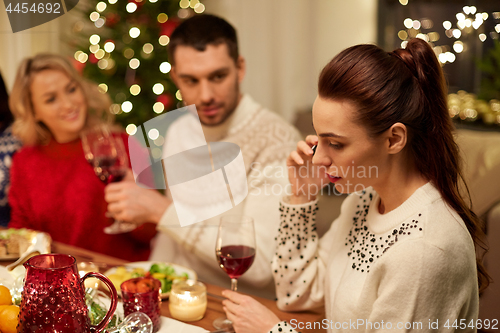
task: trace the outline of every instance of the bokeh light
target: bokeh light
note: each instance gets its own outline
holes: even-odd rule
[[[168,62],[163,62],[159,67],[160,71],[165,74],[170,72],[171,68],[171,64]]]
[[[163,112],[165,108],[163,103],[159,102],[155,102],[157,103],[154,103],[153,107],[153,111],[158,114],[159,114]]]
[[[132,13],[136,11],[137,9],[137,5],[133,2],[129,2],[126,6],[126,10],[128,13]]]
[[[89,19],[93,22],[95,22],[100,18],[100,14],[97,12],[92,12],[89,17],[91,18]]]
[[[164,35],[163,35],[159,37],[159,43],[161,46],[165,46],[169,44],[170,38],[168,36]]]
[[[168,19],[168,15],[164,13],[159,13],[157,17],[157,21],[160,23],[165,23]]]
[[[413,20],[410,18],[406,18],[403,23],[404,23],[404,26],[408,29],[409,29],[413,27]]]
[[[129,33],[130,37],[135,38],[137,38],[140,34],[140,29],[136,27],[132,27],[129,31]]]
[[[137,96],[141,91],[141,89],[139,85],[137,84],[133,84],[130,88],[129,90],[132,95]]]
[[[135,58],[134,58],[130,60],[129,63],[130,68],[135,69],[136,69],[140,66],[140,62],[139,59]]]
[[[162,94],[164,90],[164,88],[163,84],[160,83],[156,83],[153,87],[152,89],[155,94],[158,95]]]
[[[108,90],[108,86],[104,83],[102,83],[98,85],[99,89],[104,93],[106,93]]]
[[[153,52],[154,48],[152,44],[151,43],[147,43],[143,45],[143,52],[147,54],[151,54],[149,53]]]
[[[153,140],[155,140],[159,137],[159,133],[158,129],[154,128],[150,130],[149,129],[148,136],[149,138]]]
[[[90,43],[93,45],[94,45],[98,44],[100,40],[100,36],[96,34],[93,34],[89,39]]]
[[[105,2],[99,2],[96,6],[96,10],[99,12],[103,12],[106,8],[107,6]]]
[[[123,112],[128,113],[132,110],[133,106],[133,105],[130,101],[126,101],[121,104],[121,110],[122,108]]]
[[[126,127],[126,131],[128,135],[135,135],[137,131],[137,126],[134,124],[128,124]]]
[[[454,51],[458,53],[459,53],[463,52],[464,48],[464,46],[463,42],[459,41],[456,41],[453,46]]]
[[[109,53],[113,52],[115,48],[115,44],[113,42],[109,41],[104,44],[104,50]]]

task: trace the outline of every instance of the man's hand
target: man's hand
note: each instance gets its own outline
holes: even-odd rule
[[[249,296],[243,295],[233,291],[225,290],[221,294],[229,299],[223,301],[223,308],[226,313],[228,319],[231,320],[236,333],[268,333],[280,320],[274,313],[256,300]]]
[[[133,181],[122,180],[124,181],[109,184],[105,188],[105,199],[108,203],[108,211],[112,214],[114,218],[121,221],[140,224],[148,222],[158,223],[166,210],[172,202],[171,200],[155,190],[145,189],[139,186]]]

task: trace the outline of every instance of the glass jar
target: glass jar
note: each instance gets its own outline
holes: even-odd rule
[[[205,313],[207,306],[206,286],[203,283],[192,280],[184,281],[180,280],[173,283],[169,298],[169,308],[171,316],[176,319],[187,322],[201,320]]]

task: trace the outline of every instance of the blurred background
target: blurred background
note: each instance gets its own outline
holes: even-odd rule
[[[176,108],[180,99],[168,76],[169,67],[166,51],[169,34],[182,19],[202,12],[220,15],[232,23],[238,31],[241,54],[246,58],[248,69],[242,88],[261,103],[293,123],[300,111],[308,111],[316,95],[316,81],[321,68],[342,49],[358,43],[376,43],[388,51],[404,46],[407,39],[415,37],[423,38],[432,44],[446,73],[452,94],[461,90],[475,95],[452,96],[455,116],[460,122],[492,125],[500,123],[500,105],[488,103],[493,99],[500,99],[500,44],[498,38],[500,30],[500,1],[484,0],[350,0],[293,0],[155,0],[80,0],[77,6],[66,15],[28,30],[12,33],[6,11],[0,10],[0,68],[9,89],[14,79],[16,68],[21,59],[39,52],[56,52],[73,58],[75,64],[86,76],[101,84],[115,102],[114,111],[124,127],[141,123],[160,113]],[[473,103],[474,108],[463,106],[464,102]],[[477,104],[476,96],[487,102]]]
[[[461,133],[458,140],[464,155],[473,204],[477,213],[485,219],[490,248],[487,265],[493,278],[500,279],[500,184],[500,0],[213,0],[80,0],[76,8],[61,17],[28,30],[12,33],[6,10],[0,4],[0,70],[10,91],[18,64],[25,57],[41,52],[53,52],[66,55],[86,77],[98,83],[103,92],[108,92],[113,101],[112,111],[129,134],[134,134],[138,125],[157,115],[182,106],[182,97],[169,78],[170,66],[166,51],[170,34],[183,19],[202,13],[211,13],[224,17],[237,28],[241,53],[247,60],[247,71],[242,90],[298,127],[304,135],[311,133],[311,107],[316,95],[316,83],[320,70],[338,52],[351,45],[362,43],[376,43],[388,51],[404,46],[409,38],[422,38],[430,43],[443,67],[449,86],[449,111]],[[500,289],[497,282],[483,297],[481,304],[481,318],[500,319]],[[328,228],[332,214],[337,214],[342,197],[331,195],[321,203],[326,208],[318,218],[320,233]]]

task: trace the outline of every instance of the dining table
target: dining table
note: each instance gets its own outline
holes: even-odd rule
[[[82,262],[92,262],[98,267],[101,273],[113,267],[126,265],[128,261],[88,250],[59,242],[52,242],[51,247],[51,252],[71,255],[76,259],[77,263]],[[317,328],[325,317],[324,309],[318,309],[310,311],[296,312],[286,312],[279,310],[275,300],[251,296],[265,306],[278,316],[281,320],[285,320],[299,327],[304,327],[304,329],[296,330],[302,332],[319,332],[325,330],[311,329],[306,328],[308,323],[317,323]],[[204,282],[207,289],[207,309],[203,318],[197,321],[186,323],[188,324],[200,327],[208,331],[214,331],[215,329],[212,324],[215,319],[225,315],[222,304],[223,297],[221,293],[225,288]],[[161,307],[161,315],[167,317],[171,318],[168,304],[168,300],[163,300]],[[0,265],[6,266],[14,261],[1,261]],[[199,281],[203,281],[203,277],[198,277]],[[190,268],[196,271],[196,266]]]

